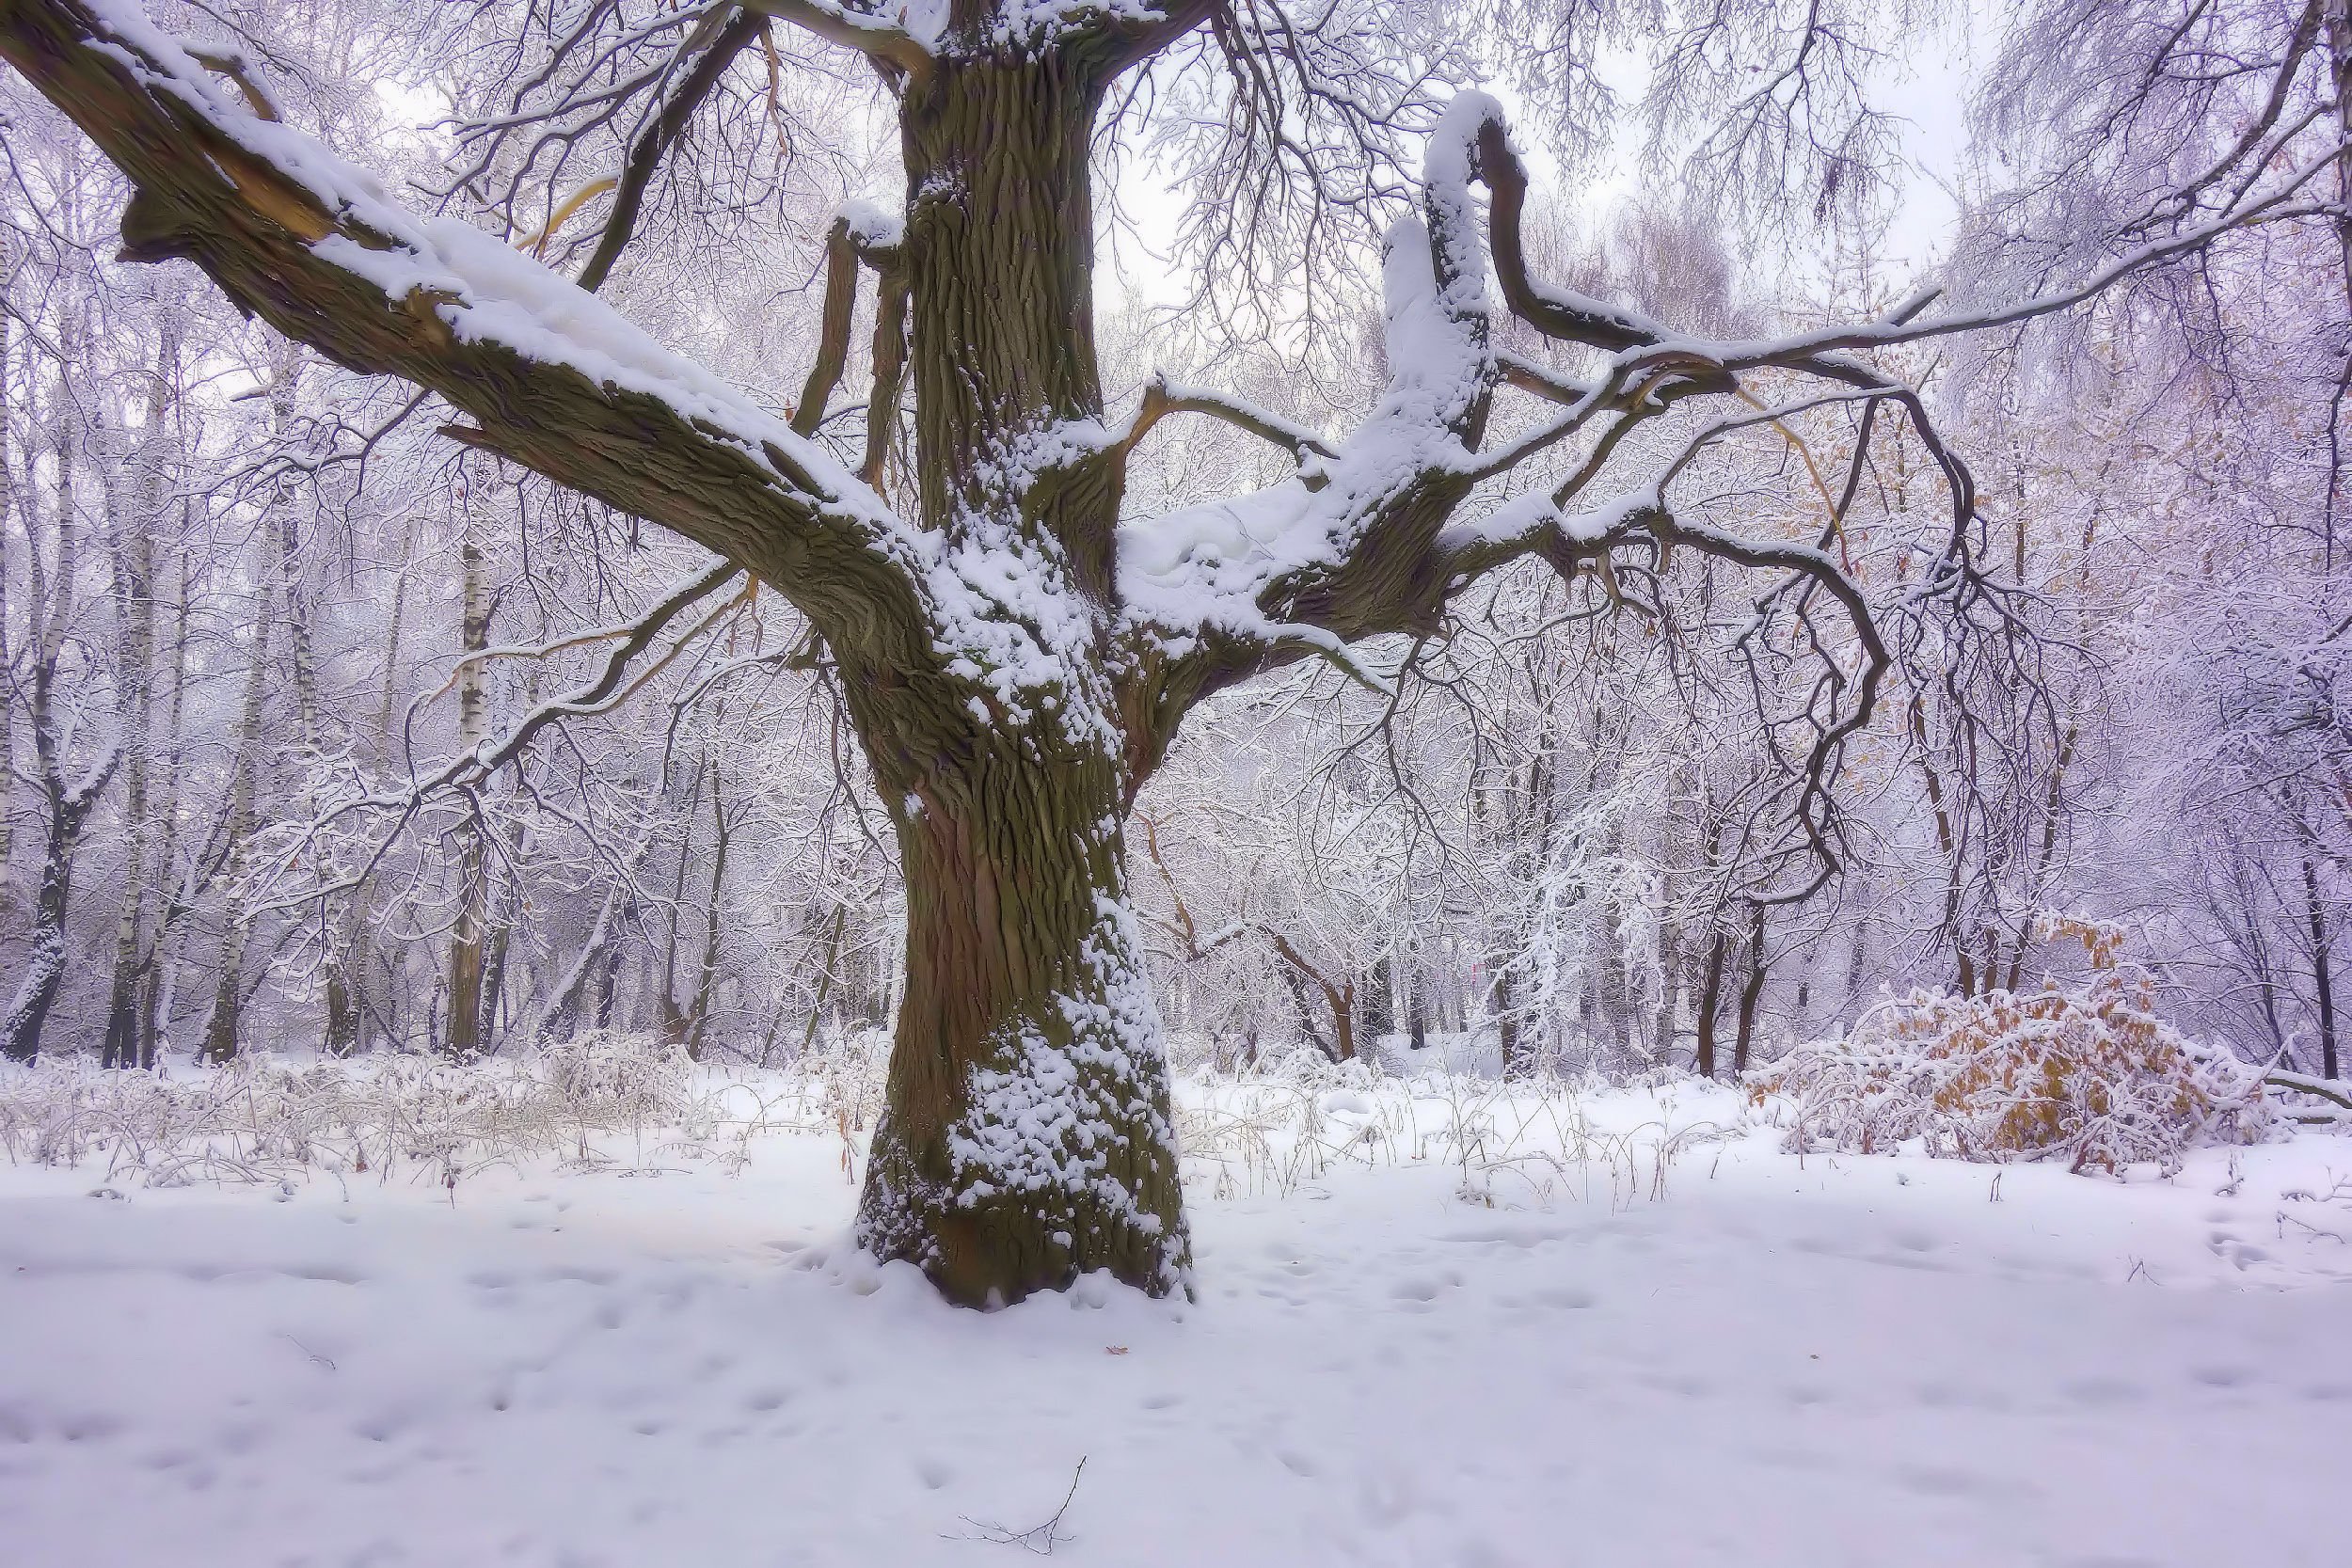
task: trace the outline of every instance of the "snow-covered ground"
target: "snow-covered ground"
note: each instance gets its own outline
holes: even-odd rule
[[[229,1187],[97,1186],[103,1168],[0,1167],[0,1560],[17,1568],[150,1564],[982,1565],[1044,1547],[1074,1564],[1449,1565],[2328,1565],[2352,1561],[2342,1488],[2352,1449],[2352,1143],[2335,1135],[2200,1156],[2173,1181],[2086,1180],[2051,1167],[1786,1155],[1724,1092],[1681,1085],[1529,1102],[1432,1081],[1422,1086],[1184,1086],[1196,1227],[1199,1301],[1165,1304],[1092,1287],[987,1316],[948,1309],[904,1266],[879,1269],[837,1245],[855,1196],[838,1136],[755,1136],[739,1171],[622,1141],[620,1166],[584,1173],[545,1159],[471,1172],[453,1191],[410,1170]]]

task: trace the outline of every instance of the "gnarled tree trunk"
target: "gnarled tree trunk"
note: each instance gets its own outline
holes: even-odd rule
[[[843,657],[847,695],[896,825],[908,900],[907,982],[858,1222],[863,1243],[881,1256],[915,1260],[950,1298],[974,1306],[1010,1300],[1101,1268],[1157,1293],[1181,1287],[1188,1265],[1160,1029],[1127,899],[1121,827],[1136,784],[1106,661],[1117,476],[1095,464],[1052,471],[1061,453],[1025,447],[1104,412],[1092,341],[1088,132],[1099,87],[1071,55],[942,62],[908,91],[902,116],[910,193],[905,236],[922,524],[950,537],[999,539],[1057,581],[1065,624],[1046,626],[984,609],[944,671],[912,672]]]
[[[1157,1292],[1180,1287],[1188,1262],[1159,1022],[1129,908],[1123,863],[1124,780],[1113,755],[1028,747],[1010,737],[930,773],[893,806],[907,888],[908,961],[883,1115],[876,1130],[858,1227],[865,1244],[882,1256],[915,1260],[952,1299],[977,1306],[1010,1299],[1100,1268]]]

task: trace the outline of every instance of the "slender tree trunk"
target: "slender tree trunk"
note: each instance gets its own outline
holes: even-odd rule
[[[1735,1078],[1744,1074],[1750,1068],[1760,998],[1769,975],[1765,946],[1766,923],[1764,909],[1760,904],[1752,910],[1745,975],[1740,996],[1733,1069]]]
[[[1335,982],[1314,966],[1282,934],[1268,927],[1267,934],[1291,980],[1293,991],[1311,1038],[1336,1063],[1356,1059],[1355,984],[1352,978]],[[1313,1026],[1311,1009],[1308,1006],[1301,982],[1311,982],[1322,993],[1331,1017],[1332,1036],[1327,1043]]]
[[[480,1026],[479,1053],[489,1054],[499,1050],[502,1018],[509,1010],[508,989],[514,923],[507,899],[488,900],[485,890],[485,912],[487,931],[483,943],[482,977],[479,1002]],[[533,851],[528,821],[516,820],[511,833],[500,832],[503,863],[517,867],[529,865]],[[543,667],[533,663],[527,677],[521,700],[526,710],[536,705],[540,698]],[[519,800],[525,787],[519,767],[504,781],[509,794]]]
[[[448,968],[449,1006],[443,1048],[447,1054],[463,1059],[480,1053],[484,1043],[482,1025],[486,896],[485,830],[478,819],[463,825],[458,874],[459,912],[451,936]],[[488,646],[491,600],[486,569],[475,533],[469,497],[459,549],[462,579],[461,644],[466,655],[478,654]],[[458,749],[461,754],[476,751],[487,736],[487,700],[485,661],[474,657],[462,666],[458,682]]]
[[[1679,927],[1671,921],[1661,920],[1658,938],[1658,971],[1660,977],[1660,993],[1653,1024],[1652,1055],[1654,1062],[1662,1065],[1668,1062],[1674,1050],[1686,957],[1683,948],[1683,934]]]
[[[713,770],[711,800],[714,837],[711,873],[705,912],[702,956],[689,1027],[684,1043],[690,1060],[702,1060],[704,1036],[714,1003],[716,986],[720,969],[722,925],[722,897],[727,867],[733,825],[723,806],[720,776]]]
[[[701,797],[702,784],[710,766],[707,750],[699,754],[680,816],[682,826],[665,912],[666,934],[662,951],[661,972],[656,998],[660,1019],[660,1035],[665,1045],[683,1046],[689,1030],[689,1012],[677,1000],[677,972],[683,937],[685,888],[691,864],[692,823]]]
[[[1842,994],[1837,1004],[1841,1012],[1851,1011],[1856,998],[1862,994],[1867,971],[1867,921],[1855,923],[1851,932]]]
[[[44,841],[42,867],[35,897],[31,940],[17,990],[0,1037],[7,1057],[28,1062],[38,1055],[44,1027],[61,985],[66,964],[66,916],[70,896],[73,855],[82,817],[69,798],[52,796]]]
[[[1943,929],[1953,944],[1958,991],[1964,996],[1977,995],[1979,980],[1962,913],[1964,879],[1954,813],[1947,800],[1943,781],[1930,754],[1930,739],[1924,694],[1915,692],[1908,703],[1907,719],[1915,745],[1914,755],[1929,802],[1946,868]]]
[[[328,956],[326,987],[326,1047],[330,1055],[348,1057],[361,1049],[363,1029],[363,994],[372,946],[367,920],[368,892],[364,887],[348,895],[342,913],[338,940]],[[413,521],[404,528],[399,562],[392,589],[383,668],[383,688],[373,731],[379,756],[389,750],[400,683],[400,656],[415,533]]]
[[[2329,78],[2338,124],[2347,142],[2352,144],[2352,4],[2345,0],[2328,0],[2324,15]],[[2352,304],[2352,150],[2337,157],[2338,199],[2346,206],[2334,216],[2340,250],[2340,263],[2347,304]]]
[[[124,827],[128,841],[101,1064],[123,1068],[152,1066],[153,1049],[142,1003],[150,840],[155,828],[149,816],[155,622],[154,541],[163,524],[164,444],[170,393],[177,388],[180,326],[177,308],[165,305],[157,362],[149,379],[137,469],[128,483],[132,499],[117,509],[115,546],[118,612],[117,684],[123,726]]]
[[[9,575],[6,567],[16,487],[11,460],[11,438],[16,403],[11,395],[12,341],[12,316],[0,309],[0,617],[5,617]],[[13,744],[17,704],[13,691],[0,698],[0,918],[8,913],[6,873],[13,852],[15,777]]]
[[[1712,1079],[1717,1071],[1717,1033],[1723,980],[1727,955],[1727,934],[1718,923],[1713,928],[1696,1007],[1696,1070],[1701,1077]]]
[[[594,1006],[591,1011],[594,1028],[606,1031],[612,1027],[624,946],[616,940],[608,940],[603,945],[593,972]]]
[[[1604,903],[1599,914],[1605,944],[1598,976],[1601,1015],[1613,1055],[1613,1067],[1623,1064],[1629,1055],[1633,1028],[1632,978],[1624,949],[1623,927],[1613,902]]]
[[[2332,985],[2330,938],[2320,895],[2314,862],[2307,852],[2302,861],[2301,872],[2306,898],[2313,977],[2322,1052],[2322,1076],[2331,1080],[2338,1078],[2339,1059],[2337,1022]]]
[[[150,1044],[160,1044],[165,1037],[175,996],[182,955],[180,936],[193,903],[192,879],[181,873],[181,810],[184,789],[185,724],[195,553],[184,548],[176,551],[178,569],[174,596],[162,767],[163,797],[157,811],[159,840],[155,850],[156,881],[167,890],[158,911],[140,1008]],[[180,509],[183,540],[192,509],[183,497]]]
[[[1505,967],[1497,976],[1493,990],[1498,1004],[1497,1020],[1500,1071],[1506,1077],[1512,1074],[1519,1059],[1521,1018],[1512,990],[1511,977],[1513,971]]]
[[[242,699],[225,833],[223,864],[234,868],[255,827],[255,801],[262,765],[262,717],[275,616],[272,594],[265,589],[259,597],[260,618]],[[244,898],[232,891],[224,912],[224,927],[214,995],[203,1037],[202,1056],[215,1066],[232,1060],[242,1044],[244,952],[250,933],[251,915]]]
[[[2334,404],[2328,415],[2327,492],[2322,509],[2322,565],[2326,577],[2334,578],[2337,560],[2337,522],[2344,474],[2343,428],[2344,408],[2352,400],[2352,353],[2345,353],[2337,369]],[[2352,0],[2327,0],[2324,12],[2329,83],[2338,126],[2347,149],[2352,149]],[[2334,220],[2339,248],[2340,274],[2346,309],[2352,310],[2352,150],[2335,158],[2339,206]]]
[[[32,663],[26,682],[28,713],[37,773],[47,805],[42,866],[36,892],[28,949],[15,996],[0,1027],[0,1053],[26,1062],[38,1056],[45,1025],[60,988],[67,964],[67,919],[74,855],[87,816],[105,782],[107,768],[78,788],[69,783],[64,739],[55,706],[56,684],[74,610],[80,559],[80,529],[76,510],[74,442],[66,420],[64,388],[60,384],[56,445],[57,541],[54,573],[44,573],[40,549],[28,540],[27,562],[34,622]],[[70,322],[66,344],[70,357],[80,340]]]

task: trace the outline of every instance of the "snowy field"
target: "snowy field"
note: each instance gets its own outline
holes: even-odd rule
[[[2352,1143],[2334,1135],[2199,1156],[2172,1181],[2086,1180],[2053,1167],[1790,1155],[1724,1091],[1687,1085],[1504,1099],[1474,1081],[1182,1085],[1200,1299],[1183,1305],[1088,1287],[988,1317],[948,1309],[903,1264],[880,1269],[843,1249],[857,1144],[771,1084],[725,1090],[736,1112],[764,1095],[767,1119],[732,1141],[607,1132],[595,1150],[469,1164],[453,1189],[430,1162],[176,1188],[107,1176],[105,1151],[72,1168],[0,1165],[0,1559],[16,1568],[143,1564],[981,1565],[1036,1551],[1087,1564],[1734,1565],[2328,1565],[2352,1561],[2340,1485],[2352,1438]]]

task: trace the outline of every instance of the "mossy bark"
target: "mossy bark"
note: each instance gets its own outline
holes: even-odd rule
[[[1156,1294],[1183,1287],[1188,1262],[1160,1026],[1127,904],[1118,770],[1108,756],[1056,755],[1015,742],[987,747],[962,766],[937,770],[895,811],[908,896],[907,970],[882,1117],[877,1127],[859,1220],[861,1241],[880,1256],[916,1261],[950,1299],[973,1306],[1001,1305],[1099,1269]]]

